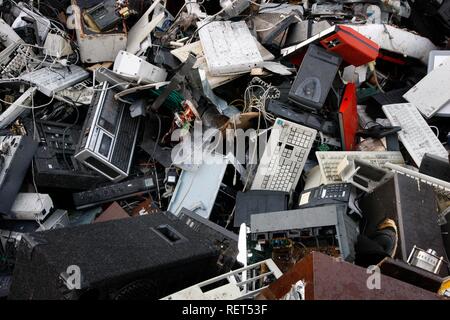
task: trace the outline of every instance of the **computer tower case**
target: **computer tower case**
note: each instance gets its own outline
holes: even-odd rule
[[[92,299],[96,300],[151,299],[158,299],[199,282],[229,271],[234,262],[237,251],[237,236],[217,226],[206,224],[193,213],[184,211],[180,219],[169,213],[159,213],[130,218],[28,234],[24,236],[19,244],[9,299],[41,299],[64,300]],[[71,276],[79,276],[79,281],[72,281]]]
[[[38,145],[38,142],[34,140],[31,136],[0,136],[0,214],[9,214],[12,206],[19,191]]]
[[[435,192],[432,186],[418,181],[405,175],[395,174],[390,180],[376,188],[373,192],[367,195],[359,201],[359,205],[366,220],[364,234],[369,236],[375,232],[379,224],[387,218],[394,220],[398,230],[398,245],[396,253],[394,257],[406,262],[410,254],[413,249],[414,245],[425,250],[432,249],[436,251],[436,255],[443,256],[447,261],[447,256],[445,251],[440,227],[438,224],[438,210]],[[448,273],[448,269],[444,267],[441,270],[441,276],[446,276]]]
[[[342,60],[340,56],[332,52],[328,52],[324,49],[316,45],[310,45],[301,64],[296,77],[289,93],[289,99],[293,102],[307,109],[318,111],[323,107],[336,75]]]
[[[347,261],[354,261],[355,257],[355,245],[359,232],[357,223],[347,214],[348,206],[344,202],[337,204],[331,204],[309,208],[266,213],[255,214],[251,215],[250,222],[251,235],[250,236],[251,241],[256,241],[262,243],[270,241],[279,238],[288,238],[294,241],[301,241],[303,248],[330,248],[335,247],[334,252],[338,252],[343,259]]]
[[[81,127],[69,124],[47,121],[37,120],[36,125],[40,140],[38,148],[34,157],[34,169],[36,184],[40,187],[58,188],[76,190],[86,190],[91,188],[100,183],[108,181],[108,179],[79,162],[74,157],[75,149],[81,134]]]
[[[91,168],[103,175],[112,181],[119,181],[127,177],[129,173],[133,157],[139,126],[140,118],[132,118],[130,114],[128,106],[124,103],[120,102],[114,98],[115,92],[110,86],[108,82],[103,82],[101,86],[101,90],[97,91],[87,115],[75,156],[76,159]]]

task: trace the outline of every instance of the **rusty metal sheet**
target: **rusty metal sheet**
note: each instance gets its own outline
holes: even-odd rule
[[[279,279],[261,292],[258,299],[279,299],[288,293],[294,283],[302,280],[306,283],[305,290],[305,300],[430,300],[441,299],[437,294],[398,280],[381,274],[380,277],[380,289],[369,289],[367,284],[369,275],[366,269],[317,252],[314,252],[299,262]]]

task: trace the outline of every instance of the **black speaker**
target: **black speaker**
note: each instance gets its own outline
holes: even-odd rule
[[[315,111],[321,110],[325,103],[327,97],[330,91],[342,60],[340,56],[334,53],[327,51],[321,47],[314,45],[310,45],[306,53],[289,93],[289,99],[293,102],[307,109]]]
[[[394,177],[376,188],[372,193],[368,194],[360,200],[359,205],[367,222],[363,230],[364,235],[369,236],[375,233],[378,225],[387,218],[394,220],[398,230],[398,245],[395,258],[406,262],[410,254],[413,249],[414,245],[424,250],[431,249],[435,250],[439,256],[443,256],[447,261],[447,259],[440,227],[438,223],[438,209],[435,192],[432,186],[403,175],[395,174]],[[441,268],[441,276],[447,276],[449,271],[445,268]]]
[[[19,244],[9,299],[77,299],[157,299],[230,270],[234,263],[237,252],[237,235],[217,226],[193,213],[184,210],[178,218],[170,213],[161,213],[100,223],[29,234],[25,235]]]

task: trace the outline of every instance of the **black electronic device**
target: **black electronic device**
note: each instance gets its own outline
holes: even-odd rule
[[[450,34],[450,4],[448,0],[416,0],[414,1],[410,1],[411,9],[411,14],[406,25],[411,29],[416,31],[423,36],[428,38],[435,44],[439,46],[443,43]]]
[[[338,127],[336,123],[332,121],[326,120],[318,115],[313,114],[283,103],[276,100],[270,99],[267,103],[266,107],[267,111],[281,118],[306,126],[317,130],[325,134],[332,135],[336,135],[338,132]]]
[[[422,158],[421,166],[420,164],[419,172],[444,181],[450,182],[450,166],[449,159],[445,159],[428,153]]]
[[[196,218],[194,214],[184,213],[181,220],[169,213],[157,213],[135,217],[29,234],[23,237],[17,251],[17,256],[9,298],[11,300],[47,299],[56,300],[71,299],[115,300],[136,299],[159,299],[174,291],[177,291],[230,270],[230,265],[234,264],[237,251],[237,236],[218,226],[212,226]]]
[[[0,298],[4,298],[8,296],[10,289],[10,288],[12,281],[12,276],[8,275],[0,275]]]
[[[127,198],[145,193],[157,191],[159,187],[164,187],[163,180],[156,181],[156,178],[152,175],[148,176],[144,176],[125,181],[118,183],[114,183],[86,191],[79,192],[73,194],[74,203],[77,209],[83,209],[105,203]]]
[[[77,190],[86,190],[91,188],[98,184],[106,181],[106,178],[75,160],[74,156],[76,144],[78,143],[81,133],[81,127],[57,122],[37,120],[36,125],[40,140],[39,146],[34,157],[34,168],[36,184],[41,187],[59,188]]]
[[[78,6],[82,9],[86,9],[91,8],[97,5],[102,2],[104,1],[100,0],[78,0],[77,2]],[[66,9],[66,7],[63,8]]]
[[[414,246],[429,248],[434,250],[438,256],[442,256],[447,260],[440,228],[437,216],[438,209],[433,187],[404,175],[395,174],[391,179],[376,188],[373,192],[368,194],[358,202],[361,210],[366,221],[364,230],[364,234],[369,236],[377,231],[378,226],[386,219],[392,219],[397,227],[399,239],[395,258],[400,259],[406,262]],[[444,276],[448,274],[447,268],[441,268],[441,275]]]
[[[291,25],[299,21],[302,16],[302,14],[297,10],[292,10],[292,12],[286,17],[271,28],[268,33],[263,35],[261,42],[265,45],[270,46],[268,47],[273,46],[273,43],[275,39],[283,33],[286,33]]]
[[[355,136],[366,139],[370,137],[377,139],[386,138],[386,143],[387,151],[400,151],[399,142],[397,132],[401,131],[401,127],[394,126],[390,126],[386,127],[379,125],[375,125],[367,129],[358,131]]]
[[[441,1],[442,4],[438,10],[438,15],[439,19],[444,26],[445,26],[447,33],[449,32],[450,28],[450,2],[448,1]]]
[[[22,39],[28,44],[32,45],[34,44],[41,43],[41,39],[36,31],[36,27],[35,25],[37,20],[30,18],[26,20],[24,20],[28,17],[26,15],[23,20],[29,23],[31,23],[30,24],[20,27],[14,29],[14,30],[17,34]]]
[[[99,67],[95,72],[95,80],[101,83],[103,82],[107,82],[111,85],[115,87],[119,91],[123,91],[129,88],[130,84],[127,83],[121,78],[113,71],[104,67]]]
[[[355,257],[354,244],[356,243],[359,232],[357,223],[347,214],[348,208],[347,203],[338,203],[340,204],[327,205],[318,207],[297,209],[251,215],[251,233],[250,237],[252,241],[257,241],[261,246],[265,246],[267,243],[277,239],[289,238],[294,242],[299,242],[304,249],[309,250],[321,250],[324,246],[332,250],[327,252],[339,251],[342,258],[348,261],[353,261]]]
[[[319,111],[324,105],[337,73],[342,60],[342,58],[338,55],[330,52],[316,45],[310,45],[305,55],[289,93],[289,99],[300,106],[310,110]]]
[[[165,167],[168,168],[172,166],[172,148],[164,148],[160,146],[156,139],[158,139],[157,135],[159,124],[153,125],[153,121],[146,121],[144,127],[144,132],[142,142],[140,146],[144,151],[154,159]]]
[[[34,141],[31,136],[0,136],[0,214],[9,214],[10,210],[19,191],[38,145],[38,142]]]
[[[107,81],[101,84],[101,90],[96,91],[91,107],[89,109],[82,131],[79,144],[76,150],[75,158],[79,161],[103,175],[109,179],[116,182],[122,180],[128,176],[131,166],[135,148],[139,126],[140,118],[132,118],[129,111],[128,105],[120,102],[114,98],[115,92]]]
[[[348,204],[351,194],[354,189],[350,183],[338,183],[334,184],[322,185],[316,188],[305,190],[301,193],[299,200],[299,208],[307,208],[335,204]]]
[[[185,81],[187,75],[191,72],[193,67],[197,60],[191,53],[187,59],[179,68],[177,73],[171,78],[170,82],[164,89],[161,93],[149,107],[147,107],[147,110],[151,110],[155,111],[159,109],[164,103],[167,99],[173,90],[175,90],[181,82]]]
[[[250,224],[250,218],[252,214],[256,214],[263,213],[287,210],[289,202],[289,193],[280,191],[260,190],[250,190],[246,192],[238,192],[236,198],[236,205],[234,219],[234,227],[239,227],[244,222],[248,227]]]
[[[407,101],[402,97],[410,88],[400,88],[402,89],[397,89],[385,92],[379,92],[369,97],[366,103],[366,111],[369,116],[374,119],[379,118],[386,118],[382,110],[382,106],[385,105],[401,103],[406,103]]]
[[[372,137],[373,138],[380,139],[389,135],[395,134],[400,131],[401,131],[401,127],[396,126],[392,126],[386,127],[379,125],[375,125],[365,130],[361,130],[357,132],[357,136],[367,139],[366,138]]]
[[[165,184],[171,186],[176,186],[179,176],[177,171],[176,168],[174,168],[170,167],[167,171],[166,173]]]
[[[116,13],[115,0],[110,0],[108,1],[103,1],[93,7],[88,9],[84,12],[84,16],[87,21],[91,23],[101,32],[106,31],[112,28],[120,22],[121,18]]]

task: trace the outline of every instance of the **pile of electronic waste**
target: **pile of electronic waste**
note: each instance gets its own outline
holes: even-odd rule
[[[450,198],[450,118],[450,4],[450,0],[131,0],[82,0],[30,1],[0,0],[0,299],[276,299],[280,300],[339,299],[445,299],[450,297]],[[383,284],[380,289],[369,277],[380,277]]]

